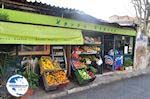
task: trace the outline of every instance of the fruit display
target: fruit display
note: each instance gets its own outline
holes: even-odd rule
[[[42,67],[43,65],[43,69],[52,69],[53,71],[54,67],[53,64],[50,58],[48,57],[41,57],[41,61],[40,59],[41,63]]]
[[[69,81],[66,76],[65,72],[63,71],[57,71],[53,72],[47,72],[45,75],[45,79],[49,86],[59,85],[62,84],[70,82]]]
[[[95,76],[93,72],[89,71],[88,72],[89,76],[92,78],[96,77]]]
[[[53,60],[49,57],[45,56],[42,56],[39,63],[40,63],[40,71],[43,78],[43,80],[45,88],[46,91],[53,90],[57,89],[58,86],[62,85],[66,85],[70,82],[69,81],[64,70],[60,67],[60,65],[57,60]]]
[[[56,79],[58,84],[61,84],[69,82],[64,71],[57,71],[54,73],[53,74]]]
[[[82,78],[85,80],[91,79],[91,78],[85,70],[86,69],[81,69],[77,71],[80,73],[79,74],[81,77]]]
[[[95,61],[100,60],[94,56],[96,55],[87,55],[89,56],[84,56],[81,58],[81,62],[84,62],[86,64],[91,64],[92,61]]]
[[[89,37],[85,36],[84,38],[84,42],[87,44],[101,44],[100,40],[97,38]]]
[[[80,68],[86,68],[86,65],[83,63],[77,60],[72,62],[74,67],[77,69]]]
[[[89,53],[95,53],[95,55],[98,51],[99,53],[101,49],[99,47],[95,46],[80,46],[78,50],[76,51],[81,53],[78,54]]]
[[[56,77],[51,74],[47,73],[45,74],[45,78],[48,84],[48,86],[57,85],[58,85],[57,80],[54,78]]]
[[[61,69],[57,61],[53,60],[49,57],[45,56],[42,56],[39,63],[40,63],[41,74],[46,71],[60,70],[61,70]]]
[[[84,39],[85,45],[80,46],[76,46],[73,48],[72,55],[72,65],[75,77],[76,77],[78,82],[80,83],[78,84],[86,84],[92,81],[96,78],[95,74],[96,74],[98,70],[95,68],[93,67],[95,66],[96,68],[97,64],[95,63],[99,60],[100,56],[101,49],[100,44],[101,46],[101,41],[99,37],[89,37],[85,36]],[[94,64],[96,64],[96,66],[94,65]]]

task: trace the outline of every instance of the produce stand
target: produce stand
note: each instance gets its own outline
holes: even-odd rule
[[[52,60],[50,57],[46,56],[42,56],[39,62],[40,66],[40,69],[42,77],[44,84],[45,90],[48,91],[58,89],[58,88],[66,86],[69,82],[69,80],[67,78],[65,73],[63,69],[61,69],[61,68],[57,62]]]
[[[71,63],[73,72],[79,83],[80,84],[84,84],[88,83],[92,81],[97,77],[94,75],[98,73],[99,66],[103,63],[99,64],[99,60],[101,59],[101,39],[100,37],[96,37],[84,36],[84,45],[76,46],[75,45],[72,51],[72,61]],[[83,75],[80,75],[78,71],[80,70],[84,70],[90,77],[91,78],[87,79],[86,80],[81,77]],[[95,64],[92,63],[94,62]]]

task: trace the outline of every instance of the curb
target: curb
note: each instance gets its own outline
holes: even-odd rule
[[[91,88],[93,88],[103,84],[107,84],[117,81],[121,81],[121,80],[130,78],[146,74],[150,73],[149,72],[148,70],[140,70],[136,71],[135,70],[131,71],[124,71],[126,72],[122,71],[118,73],[119,72],[116,72],[106,75],[103,76],[103,75],[99,77],[102,77],[102,80],[98,82],[94,82],[89,84],[91,85],[82,86],[84,87],[79,87],[68,90],[66,91],[68,92],[63,92],[64,93],[66,94],[59,93],[58,92],[56,96],[56,93],[54,96],[56,97],[50,97],[52,98],[56,98],[71,94],[76,93],[87,90]]]
[[[102,75],[97,75],[97,78],[92,82],[84,86],[79,86],[75,88],[70,89],[66,89],[60,92],[56,93],[55,93],[44,95],[41,97],[35,97],[34,99],[52,99],[59,98],[63,96],[69,95],[75,93],[76,93],[90,89],[104,84],[108,84],[113,82],[120,81],[124,79],[126,79],[139,76],[142,75],[144,75],[150,73],[150,69],[146,68],[148,69],[139,70],[125,71],[115,71],[112,73],[110,73]],[[32,99],[34,98],[30,98]]]

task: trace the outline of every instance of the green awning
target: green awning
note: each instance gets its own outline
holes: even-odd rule
[[[86,22],[78,21],[70,19],[63,18],[54,16],[46,15],[37,14],[33,13],[26,12],[13,10],[7,9],[1,9],[0,7],[0,20],[7,21],[19,22],[24,23],[30,23],[35,24],[48,25],[62,27],[70,28],[75,29],[80,29],[85,30],[96,31],[102,33],[107,33],[116,34],[132,36],[136,36],[136,31],[133,29],[127,28],[123,28],[114,26],[95,24]]]
[[[33,25],[27,24],[14,23],[4,22],[0,22],[0,44],[37,44],[41,45],[45,44],[58,45],[78,45],[83,44],[83,40],[82,33],[80,30],[70,29],[54,27],[46,26]]]

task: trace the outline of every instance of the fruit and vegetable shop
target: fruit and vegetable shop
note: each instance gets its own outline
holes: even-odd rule
[[[36,10],[37,12],[31,11],[27,11],[30,9],[25,9],[17,8],[17,6],[13,6],[6,3],[5,7],[0,9],[0,41],[1,45],[0,49],[1,51],[0,55],[1,59],[1,66],[0,71],[4,72],[0,73],[0,79],[1,77],[0,85],[2,85],[6,79],[8,75],[4,74],[9,72],[9,76],[15,74],[19,74],[25,76],[27,79],[31,88],[35,88],[39,86],[44,86],[46,91],[54,90],[60,87],[64,87],[73,82],[77,82],[80,86],[91,82],[95,80],[97,75],[101,75],[108,72],[112,72],[118,70],[122,71],[126,69],[126,67],[133,66],[134,48],[136,32],[134,26],[122,26],[114,24],[110,24],[106,22],[102,22],[102,24],[77,20],[65,17],[54,16],[47,14],[39,14],[38,11],[41,10]]]

